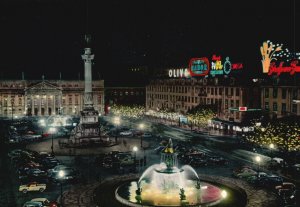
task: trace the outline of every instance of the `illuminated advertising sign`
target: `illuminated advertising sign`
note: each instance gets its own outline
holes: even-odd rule
[[[189,71],[191,76],[205,76],[209,74],[209,61],[208,59],[204,57],[205,58],[192,58],[189,63]]]
[[[229,75],[232,71],[239,70],[243,69],[243,64],[241,63],[231,63],[231,62],[228,56],[222,62],[222,60],[221,56],[219,56],[213,55],[211,61],[211,66],[209,60],[207,57],[195,58],[190,59],[189,64],[189,68],[174,69],[170,69],[168,70],[168,74],[170,78],[187,78],[201,76],[206,76],[210,75],[214,77],[214,76],[219,75]]]
[[[214,76],[217,75],[226,75],[230,74],[232,70],[239,70],[243,68],[243,64],[241,63],[231,63],[231,62],[229,58],[230,57],[226,57],[224,62],[222,62],[221,56],[219,56],[213,55],[212,58],[211,66],[210,75]]]
[[[188,69],[186,68],[183,68],[179,69],[172,69],[168,70],[169,77],[176,78],[186,78],[190,77],[190,73]]]
[[[262,57],[262,61],[263,73],[268,73],[266,74],[271,75],[275,74],[278,76],[283,73],[289,73],[290,75],[294,75],[295,73],[300,72],[300,65],[298,65],[300,57],[300,53],[290,53],[288,49],[284,49],[282,44],[274,44],[268,40],[268,41],[264,42],[260,49]]]

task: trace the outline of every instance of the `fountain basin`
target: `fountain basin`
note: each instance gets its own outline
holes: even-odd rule
[[[184,202],[184,206],[213,206],[219,203],[222,199],[222,189],[217,186],[207,182],[201,182],[201,187],[200,191],[195,188],[196,182],[192,181],[189,181],[185,189],[186,201],[182,201],[180,200],[179,190],[177,189],[170,190],[165,194],[150,188],[147,189],[147,184],[145,184],[141,194],[141,199],[137,197],[136,191],[138,187],[137,181],[130,181],[121,185],[116,189],[115,194],[116,198],[119,202],[124,204],[128,206],[144,206],[159,206],[163,207],[168,206],[182,206],[182,202]]]

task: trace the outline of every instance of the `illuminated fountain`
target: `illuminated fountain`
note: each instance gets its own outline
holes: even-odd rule
[[[116,197],[120,202],[129,206],[212,206],[220,202],[224,196],[222,196],[222,191],[219,187],[205,182],[200,182],[198,175],[192,167],[186,165],[179,169],[177,161],[177,155],[174,151],[171,139],[170,139],[168,144],[161,154],[161,164],[155,164],[146,169],[138,181],[133,181],[119,186],[116,192]]]

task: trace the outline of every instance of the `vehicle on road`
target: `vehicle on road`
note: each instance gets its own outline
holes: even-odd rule
[[[121,134],[119,135],[124,136],[132,136],[133,135],[132,131],[124,131],[119,133]]]
[[[65,168],[69,168],[67,166],[63,165],[58,165],[54,167],[55,168],[50,169],[47,171],[48,177],[51,177],[53,173],[56,173],[60,171],[60,170],[64,170]]]
[[[150,133],[145,133],[141,136],[144,138],[151,138],[153,135]]]
[[[252,176],[256,176],[257,174],[257,172],[252,169],[248,168],[245,168],[243,169],[239,172],[234,173],[234,176],[238,178],[246,178]]]
[[[193,167],[207,166],[207,164],[208,164],[206,160],[201,158],[192,158],[188,164],[192,166]]]
[[[283,182],[282,185],[276,186],[275,189],[278,195],[282,197],[283,196],[285,196],[292,195],[292,194],[296,189],[296,188],[295,184],[288,182]]]
[[[26,202],[23,206],[24,207],[44,207],[42,203],[41,202],[37,202],[30,201]]]
[[[51,178],[50,178],[53,182],[57,183],[58,182],[64,181],[62,182],[69,182],[78,181],[80,178],[80,173],[76,170],[73,168],[68,167],[63,169],[64,173],[64,176],[63,177],[59,177],[59,172],[54,173],[53,172]]]
[[[269,189],[274,189],[276,185],[277,186],[282,185],[284,179],[279,176],[275,175],[270,175],[265,173],[263,174],[259,173],[259,175],[248,177],[247,180],[248,182],[253,184],[256,185],[265,187]]]
[[[27,176],[32,177],[43,177],[47,176],[47,173],[46,172],[41,170],[37,168],[33,169],[31,169],[27,170]]]
[[[42,191],[46,190],[46,184],[39,183],[35,182],[31,182],[33,183],[30,183],[26,185],[21,185],[19,186],[19,190],[20,192],[27,193],[29,191],[35,191],[44,192]]]
[[[43,207],[47,207],[46,206],[48,207],[49,206],[51,202],[46,198],[35,198],[30,201],[32,202],[37,202],[41,203]]]
[[[209,157],[208,162],[216,165],[224,165],[228,164],[228,161],[222,157],[218,157],[214,156],[215,157]]]

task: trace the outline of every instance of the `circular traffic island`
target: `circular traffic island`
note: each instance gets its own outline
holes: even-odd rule
[[[131,174],[133,175],[117,176],[103,181],[95,190],[94,195],[95,193],[94,201],[98,206],[109,207],[109,206],[120,207],[130,206],[139,207],[141,206],[146,207],[159,206],[163,207],[170,206],[196,206],[235,207],[242,207],[246,206],[253,207],[271,207],[278,206],[276,200],[276,196],[262,189],[256,189],[244,182],[240,180],[225,177],[213,176],[199,175],[201,182],[201,191],[199,199],[194,194],[194,199],[200,202],[196,203],[191,201],[185,202],[183,198],[181,201],[182,192],[179,190],[177,195],[173,197],[167,194],[158,196],[153,192],[146,192],[146,200],[143,201],[143,194],[139,194],[137,186],[139,179],[139,175]],[[187,188],[185,191],[186,201],[192,193]],[[149,200],[148,196],[152,195],[152,200]],[[169,200],[169,204],[165,202]]]

